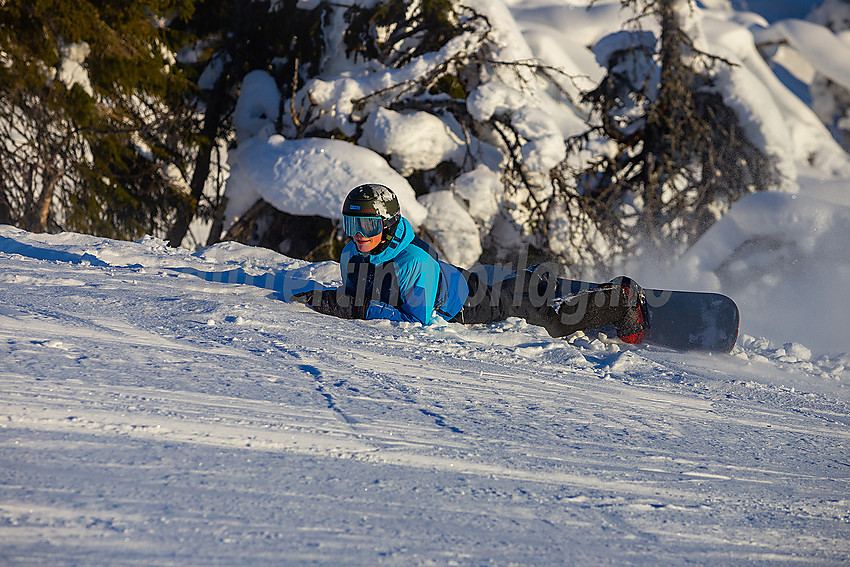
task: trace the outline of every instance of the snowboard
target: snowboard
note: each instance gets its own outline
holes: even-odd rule
[[[645,288],[650,324],[644,338],[644,343],[683,351],[701,351],[727,353],[731,351],[737,339],[739,324],[739,310],[734,301],[727,296],[717,293],[649,289]],[[589,282],[558,279],[558,295],[571,295],[583,290],[595,288],[598,284]],[[612,329],[598,329],[612,337]]]

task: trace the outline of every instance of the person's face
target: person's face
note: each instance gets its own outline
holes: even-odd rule
[[[373,237],[364,237],[361,233],[357,233],[353,238],[358,251],[363,254],[369,253],[373,250],[381,243],[382,233],[381,233]]]
[[[346,234],[352,237],[358,250],[361,254],[367,254],[374,250],[381,242],[384,229],[383,220],[377,217],[362,217],[350,215],[343,215],[343,227]]]

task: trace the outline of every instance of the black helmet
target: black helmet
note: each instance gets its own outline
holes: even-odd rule
[[[400,214],[400,208],[397,197],[392,190],[381,184],[370,183],[360,185],[351,190],[344,201],[342,215],[365,217],[377,217],[389,221],[397,219]]]
[[[354,227],[360,223],[352,219],[347,219],[344,217],[357,217],[378,218],[382,221],[375,227],[376,231],[383,232],[385,242],[392,238],[401,215],[396,196],[389,187],[375,183],[367,183],[350,190],[342,206],[343,225],[347,234],[352,237],[359,229]],[[351,220],[352,227],[348,227]]]

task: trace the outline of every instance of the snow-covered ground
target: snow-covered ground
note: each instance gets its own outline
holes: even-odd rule
[[[162,241],[117,242],[75,234],[37,235],[2,226],[0,240],[0,561],[4,565],[518,565],[847,564],[850,548],[850,357],[813,355],[801,343],[782,348],[748,337],[730,355],[684,354],[583,336],[557,341],[517,320],[479,328],[440,323],[429,326],[333,319],[280,300],[274,292],[254,286],[218,283],[167,268],[288,273],[330,282],[335,264],[309,265],[260,249],[225,243],[195,254],[169,248]]]

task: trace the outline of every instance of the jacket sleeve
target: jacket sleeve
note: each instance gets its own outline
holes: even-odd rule
[[[428,307],[427,297],[428,293],[426,289],[421,287],[413,287],[405,295],[404,302],[397,308],[388,305],[379,301],[372,300],[366,314],[366,319],[387,319],[393,321],[418,322],[425,325],[430,323],[433,309],[433,300]]]

